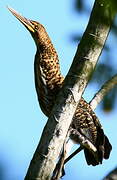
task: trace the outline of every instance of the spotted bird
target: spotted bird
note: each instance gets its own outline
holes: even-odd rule
[[[8,8],[11,12],[26,28],[30,33],[35,42],[37,49],[35,57],[34,66],[35,84],[38,100],[42,111],[48,118],[50,114],[55,102],[57,94],[58,94],[62,86],[64,81],[64,77],[61,75],[59,61],[57,53],[45,29],[43,25],[38,22],[31,20],[28,19],[24,17],[19,14],[14,10],[12,8]],[[81,134],[82,136],[86,138],[96,147],[97,151],[97,157],[96,159],[94,155],[90,150],[89,148],[83,147],[86,160],[88,165],[93,165],[93,166],[97,165],[101,163],[103,159],[108,159],[111,151],[112,147],[106,135],[105,135],[99,120],[96,115],[92,110],[89,104],[82,98],[81,98],[73,118],[70,128],[70,137],[75,143],[79,143],[77,132]],[[83,144],[80,145],[83,146]]]

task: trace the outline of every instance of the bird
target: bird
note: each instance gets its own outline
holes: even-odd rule
[[[13,9],[8,7],[9,11],[21,22],[30,33],[35,43],[37,48],[34,63],[34,68],[35,86],[40,107],[43,113],[48,117],[50,116],[53,107],[56,100],[57,95],[60,91],[62,87],[64,82],[64,78],[62,75],[60,70],[59,59],[56,51],[49,36],[46,31],[46,30],[43,25],[36,21],[28,19],[21,15],[16,11]],[[77,107],[70,126],[69,131],[69,136],[72,141],[76,143],[81,145],[83,147],[86,161],[88,165],[97,166],[95,165],[102,164],[103,159],[108,159],[110,155],[111,149],[112,151],[112,146],[108,138],[104,133],[104,131],[100,122],[94,111],[91,108],[89,104],[85,101],[83,97],[81,97],[80,101]],[[83,145],[79,140],[78,134],[79,134],[93,144],[96,149],[96,158],[94,155],[91,150]]]

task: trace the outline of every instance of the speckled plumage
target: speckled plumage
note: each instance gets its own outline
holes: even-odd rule
[[[62,75],[61,75],[59,63],[58,56],[48,35],[47,34],[45,29],[43,29],[43,34],[40,38],[39,44],[37,46],[37,50],[35,58],[35,84],[40,105],[43,112],[49,117],[50,114],[53,106],[56,99],[56,96],[59,92],[62,86],[64,79]],[[82,98],[81,99],[78,105],[70,128],[77,129],[82,135],[86,137],[94,144],[97,149],[98,153],[98,160],[96,160],[93,156],[93,155],[89,150],[85,148],[84,150],[86,158],[88,164],[96,165],[100,163],[102,163],[103,158],[109,157],[111,146],[107,138],[104,134],[102,127],[97,117],[93,111],[92,110],[89,104]],[[75,136],[71,134],[70,136],[72,140],[76,141],[76,143],[80,143],[77,140],[77,136]],[[44,41],[42,40],[41,39],[44,35]],[[107,152],[105,157],[104,152],[106,152]],[[105,148],[109,150],[105,151]]]
[[[65,78],[61,75],[59,63],[58,56],[54,47],[44,27],[39,23],[35,21],[29,20],[20,15],[15,11],[13,9],[9,9],[21,22],[29,31],[31,34],[35,42],[37,47],[37,51],[35,56],[34,67],[35,81],[35,85],[39,102],[41,109],[45,115],[49,117],[57,95],[59,92],[62,86],[64,79]],[[112,148],[107,137],[105,136],[101,125],[97,117],[93,111],[92,110],[89,104],[82,98],[81,99],[77,108],[70,127],[71,130],[71,128],[76,130],[94,144],[95,147],[97,148],[98,160],[96,159],[95,158],[89,149],[84,148],[85,155],[88,165],[92,164],[94,166],[99,164],[102,163],[103,158],[108,159]],[[76,141],[76,143],[79,143],[77,137],[78,136],[74,136],[71,132],[70,136],[72,140]]]
[[[45,29],[42,30],[46,33],[42,33],[45,35],[44,41],[40,41],[37,50],[35,57],[34,67],[35,79],[35,85],[37,93],[38,98],[39,100],[40,106],[42,110],[46,116],[49,116],[56,98],[56,96],[62,86],[63,81],[64,79],[61,75],[60,71],[60,67],[58,59],[58,56],[45,30]]]

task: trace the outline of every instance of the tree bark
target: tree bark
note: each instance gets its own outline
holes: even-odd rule
[[[111,10],[111,4],[107,4],[107,0],[96,0],[94,5],[88,25],[80,43],[68,74],[65,79],[63,87],[57,98],[55,105],[44,129],[38,146],[31,161],[25,180],[31,180],[29,179],[38,180],[50,180],[58,158],[63,145],[65,139],[74,114],[79,101],[91,75],[94,70],[95,66],[100,55],[105,42],[109,32],[112,21]]]

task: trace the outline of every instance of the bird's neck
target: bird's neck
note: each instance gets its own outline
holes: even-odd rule
[[[37,48],[37,52],[36,53],[34,66],[35,74],[35,83],[38,97],[42,111],[46,114],[45,115],[49,116],[56,98],[56,96],[61,88],[63,83],[64,78],[62,76],[60,72],[59,62],[57,54],[52,44],[49,44],[47,47],[45,44],[41,44],[41,46]]]
[[[37,71],[36,69],[37,72],[39,70],[40,71],[39,74],[40,78],[42,78],[44,82],[45,80],[46,85],[52,89],[55,85],[55,84],[59,83],[60,80],[60,84],[62,83],[63,79],[63,78],[60,71],[60,67],[59,63],[58,56],[51,42],[49,40],[47,41],[43,42],[45,43],[40,43],[40,44],[37,49],[35,60],[35,64],[36,62],[39,66]]]

